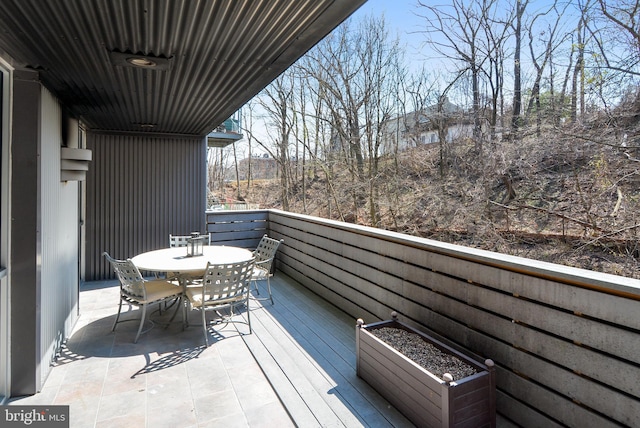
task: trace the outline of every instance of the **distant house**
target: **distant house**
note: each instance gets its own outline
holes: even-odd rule
[[[447,98],[439,109],[437,103],[422,110],[412,112],[384,122],[382,126],[382,153],[393,153],[396,149],[401,150],[422,145],[440,142],[440,128],[444,134],[447,142],[451,142],[457,139],[472,136],[473,130],[473,123],[465,114],[463,109],[450,102]]]
[[[258,155],[243,159],[238,162],[238,178],[245,181],[248,177],[249,171],[249,165],[251,165],[251,178],[260,180],[263,179],[273,179],[277,177],[277,172],[278,168],[276,160],[267,154],[262,155]],[[227,179],[235,180],[235,169],[230,169],[227,174]]]

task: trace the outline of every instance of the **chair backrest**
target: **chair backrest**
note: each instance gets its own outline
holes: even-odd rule
[[[139,270],[130,259],[124,260],[113,259],[106,251],[103,254],[112,266],[120,282],[121,291],[134,298],[141,298],[146,299],[146,292],[144,282],[145,282]]]
[[[284,240],[277,240],[269,237],[265,234],[262,238],[257,247],[254,251],[255,261],[258,266],[262,269],[266,270],[267,272],[271,272],[271,268],[277,251],[280,244],[284,242]]]
[[[192,237],[189,235],[175,235],[169,234],[169,247],[183,247],[187,246],[188,239]],[[205,245],[210,245],[211,241],[211,234],[204,234],[200,236],[206,236]]]
[[[210,297],[207,301],[217,301],[223,303],[240,300],[248,296],[251,276],[253,270],[254,258],[244,262],[221,264],[213,264],[208,262],[206,270],[203,279],[203,292]]]

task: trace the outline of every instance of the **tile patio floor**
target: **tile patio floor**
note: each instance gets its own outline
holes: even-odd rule
[[[110,332],[117,308],[118,291],[117,282],[91,282],[81,288],[80,299],[81,316],[71,336],[51,371],[41,392],[33,396],[10,399],[12,405],[69,405],[71,427],[239,427],[286,427],[295,426],[238,331],[249,331],[244,324],[217,326],[209,339],[211,346],[206,349],[198,313],[194,311],[190,314],[191,326],[183,331],[179,321],[166,329],[158,325],[141,336],[137,344],[132,343],[138,323],[134,321],[119,323],[115,333]],[[124,317],[138,317],[137,308],[131,313],[125,313]]]

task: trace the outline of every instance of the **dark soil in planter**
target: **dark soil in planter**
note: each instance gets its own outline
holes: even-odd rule
[[[393,348],[441,379],[445,373],[450,373],[455,381],[472,375],[479,372],[476,368],[462,361],[455,356],[444,352],[435,346],[427,342],[420,335],[398,328],[389,327],[375,328],[369,332]]]

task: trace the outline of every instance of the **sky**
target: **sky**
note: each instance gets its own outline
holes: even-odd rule
[[[389,36],[391,40],[397,35],[406,54],[405,58],[410,71],[419,72],[422,67],[436,75],[445,76],[450,76],[461,66],[458,62],[445,58],[442,54],[437,52],[426,43],[428,37],[425,33],[427,9],[419,5],[419,0],[367,0],[357,11],[352,14],[351,18],[357,21],[369,15],[379,16],[383,15],[389,31]],[[558,35],[575,27],[577,8],[572,6],[564,11],[562,24],[558,31]],[[527,15],[535,14],[548,10],[552,2],[548,0],[533,0],[527,8]],[[521,61],[523,68],[523,79],[532,78],[533,68],[529,56],[527,44],[524,49]],[[563,59],[558,53],[555,57],[556,64],[562,66]],[[509,55],[508,51],[507,62],[507,67],[512,67]],[[450,43],[440,36],[444,46]],[[428,0],[421,0],[426,4],[433,4]],[[542,18],[538,21],[538,25],[546,21]],[[438,39],[437,32],[430,36]],[[538,45],[537,49],[541,52],[542,48]],[[567,48],[558,52],[566,52]],[[441,4],[451,3],[445,1]],[[549,15],[550,20],[553,15]]]
[[[397,31],[399,36],[406,40],[417,37],[409,33],[419,30],[424,19],[416,15],[421,11],[417,4],[419,0],[369,0],[351,16],[355,18],[363,17],[371,14],[380,15],[384,15],[391,31]]]
[[[419,15],[426,15],[428,10],[418,5],[419,0],[368,0],[350,17],[356,21],[371,14],[378,15],[384,15],[390,37],[398,35],[401,41],[406,47],[406,51],[409,57],[414,58],[414,62],[421,63],[428,60],[434,60],[437,54],[425,46],[426,36],[423,32],[425,25],[425,18]],[[548,0],[533,0],[527,8],[527,14],[533,14],[548,9],[552,2]],[[576,18],[570,13],[576,13],[575,8],[569,8],[565,13],[565,26],[570,26]],[[427,0],[422,0],[426,5],[431,3]],[[445,1],[443,4],[449,3]]]
[[[363,17],[371,15],[384,15],[389,31],[389,36],[392,38],[398,36],[402,44],[406,45],[407,54],[415,59],[418,64],[425,60],[425,56],[423,52],[423,45],[426,37],[418,32],[424,27],[424,18],[420,17],[421,9],[418,5],[418,0],[368,0],[365,4],[358,9],[351,17],[357,20]]]
[[[421,67],[423,62],[427,60],[427,56],[422,45],[425,39],[424,35],[416,32],[423,26],[424,19],[416,15],[420,10],[417,5],[418,0],[369,0],[350,16],[356,22],[367,16],[373,15],[375,16],[384,15],[388,30],[390,39],[399,37],[401,45],[403,45],[407,54],[407,60],[410,61],[409,67],[417,70]],[[266,132],[261,132],[259,125],[252,130],[261,141],[268,141],[270,138]],[[244,139],[240,143],[236,143],[237,148],[241,153],[245,148]],[[254,154],[262,155],[265,152],[260,147],[254,147]],[[258,120],[254,118],[257,124]]]
[[[453,72],[459,65],[443,58],[426,44],[427,36],[422,32],[425,28],[425,18],[421,16],[427,13],[426,9],[418,5],[418,0],[368,0],[356,11],[352,14],[351,19],[357,22],[368,16],[384,16],[390,39],[398,37],[405,52],[405,58],[410,71],[419,72],[424,64],[427,71],[437,76],[446,76]],[[534,4],[538,9],[548,4],[548,0],[535,0]],[[260,139],[265,140],[269,139],[267,135],[260,135]],[[527,58],[522,59],[526,66]]]

